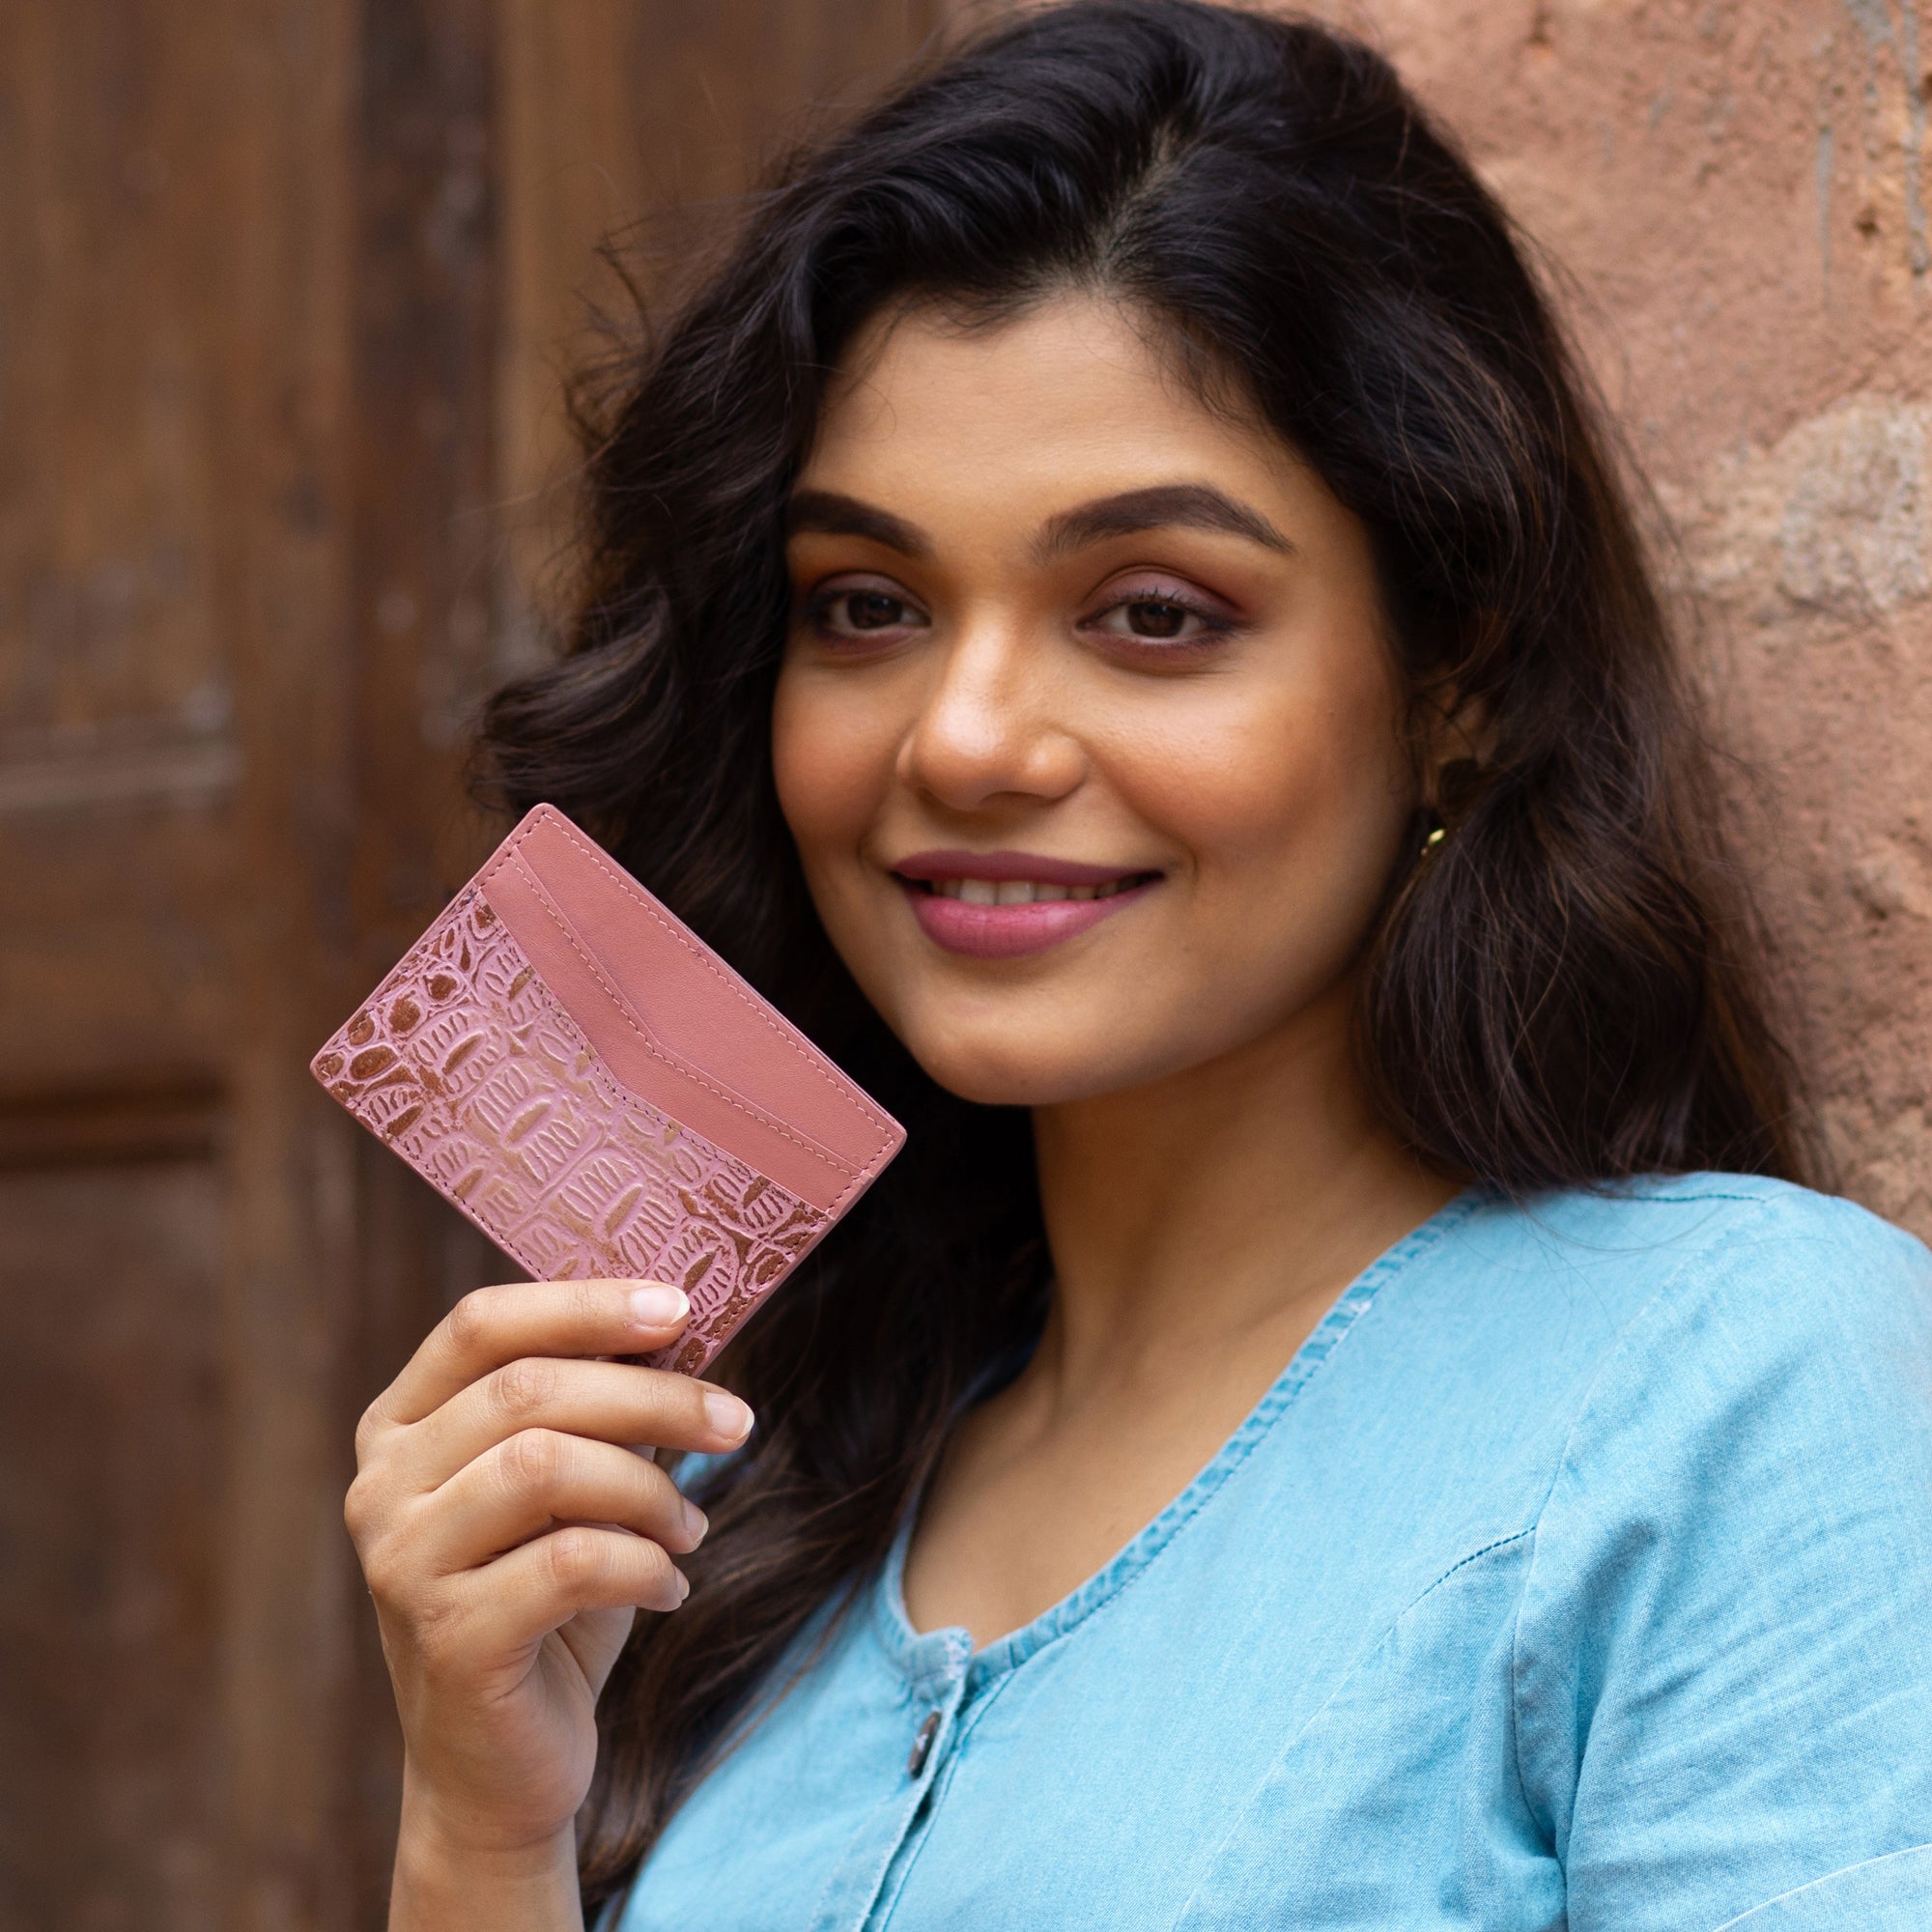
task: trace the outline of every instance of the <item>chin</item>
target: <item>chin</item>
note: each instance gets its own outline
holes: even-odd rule
[[[930,1041],[912,1037],[905,1042],[923,1068],[936,1083],[958,1097],[977,1104],[1034,1108],[1060,1104],[1138,1086],[1173,1068],[1141,1063],[1140,1056],[1122,1055],[1118,1038],[1104,1043],[1096,1038],[1048,1040],[1002,1034]]]

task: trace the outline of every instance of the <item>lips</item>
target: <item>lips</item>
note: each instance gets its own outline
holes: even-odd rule
[[[1015,852],[931,851],[911,855],[892,867],[925,935],[949,952],[985,958],[1012,957],[1042,951],[1086,931],[1146,895],[1159,880],[1161,874]]]

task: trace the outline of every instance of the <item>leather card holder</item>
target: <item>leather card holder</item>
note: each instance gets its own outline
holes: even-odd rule
[[[696,1375],[863,1193],[903,1144],[903,1129],[718,955],[554,808],[533,809],[311,1064],[325,1088],[537,1279],[648,1277],[683,1287],[693,1306],[685,1335],[644,1362]]]

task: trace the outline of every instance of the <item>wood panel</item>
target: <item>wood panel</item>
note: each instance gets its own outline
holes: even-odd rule
[[[607,242],[646,292],[665,292],[731,232],[737,197],[756,172],[815,128],[821,128],[931,41],[954,10],[946,0],[580,0],[566,8],[536,0],[499,0],[503,140],[499,461],[509,571],[500,587],[497,647],[508,665],[537,656],[558,588],[568,581],[574,455],[560,402],[564,376],[608,345],[587,324],[597,311],[624,326],[633,318],[627,292],[598,251]]]
[[[896,0],[537,5],[531,0],[22,1],[0,11],[0,1928],[326,1928],[380,1923],[399,1753],[374,1627],[338,1520],[354,1418],[455,1293],[510,1266],[313,1089],[306,1056],[466,874],[490,836],[463,802],[459,766],[477,697],[543,638],[539,480],[562,460],[556,394],[600,234],[672,197],[704,206],[732,192],[796,111],[918,44],[929,14]]]
[[[221,1889],[220,1542],[207,1497],[220,1488],[225,1423],[218,1262],[227,1205],[218,1170],[201,1158],[133,1164],[91,1160],[52,1175],[19,1170],[0,1175],[0,1275],[13,1291],[0,1303],[0,1921],[11,1927],[84,1927],[110,1932],[192,1932],[216,1923]],[[127,1246],[138,1246],[139,1269],[127,1266]],[[129,1400],[144,1386],[159,1399]]]

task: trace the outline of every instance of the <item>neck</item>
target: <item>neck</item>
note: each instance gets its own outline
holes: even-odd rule
[[[1373,1115],[1352,1064],[1347,1032],[1352,986],[1345,982],[1273,1033],[1219,1059],[1134,1089],[1035,1110],[1035,1135],[1043,1214],[1056,1270],[1056,1299],[1035,1366],[1067,1406],[1186,1359],[1215,1359],[1232,1350],[1271,1347],[1286,1360],[1350,1279],[1455,1195],[1456,1185],[1419,1163]]]

